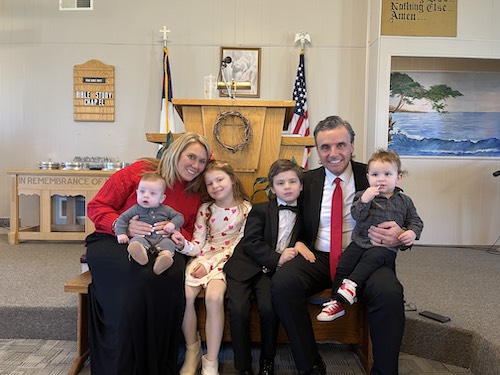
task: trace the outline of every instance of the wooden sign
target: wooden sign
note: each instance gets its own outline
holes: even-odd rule
[[[114,117],[115,94],[114,89],[114,66],[104,64],[97,60],[90,60],[83,64],[74,66],[74,121],[93,121],[114,122]]]
[[[457,29],[457,6],[458,0],[409,0],[401,1],[383,0],[382,6],[381,35],[416,36],[456,37]]]

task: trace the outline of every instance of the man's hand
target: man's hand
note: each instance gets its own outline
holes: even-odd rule
[[[393,221],[389,221],[381,223],[377,226],[371,226],[368,231],[368,236],[372,245],[380,247],[396,247],[402,244],[402,243],[398,238],[402,231],[401,227],[397,223]]]
[[[130,237],[134,237],[138,236],[143,237],[152,233],[153,229],[153,226],[147,223],[138,220],[139,216],[135,215],[132,219],[129,220],[129,224],[128,228],[127,233]]]
[[[303,257],[311,263],[315,263],[316,258],[313,252],[303,243],[299,241],[295,245],[295,249],[297,250],[298,254],[302,255]]]

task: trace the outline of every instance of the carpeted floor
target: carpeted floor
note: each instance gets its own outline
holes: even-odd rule
[[[42,340],[14,340],[0,339],[0,374],[11,375],[54,375],[67,374],[76,351],[76,343],[72,341]],[[336,344],[320,344],[320,351],[327,365],[329,375],[363,375],[364,373],[355,355],[348,347]],[[462,368],[433,361],[402,353],[400,360],[400,375],[473,375],[469,370]],[[296,374],[290,352],[285,344],[278,348],[275,370],[277,375],[291,375]],[[232,350],[228,345],[224,345],[219,356],[220,360],[219,372],[224,375],[232,375],[237,374],[233,365]],[[88,362],[79,375],[90,375],[90,367]],[[257,349],[255,349],[254,357],[258,357]],[[258,373],[258,368],[254,368],[255,373]]]
[[[412,251],[399,253],[397,264],[398,275],[405,288],[407,307],[417,311],[408,311],[405,335],[403,342],[400,367],[400,374],[446,374],[463,373],[467,367],[476,375],[500,375],[500,288],[496,287],[500,278],[500,258],[498,252],[490,253],[478,248],[464,248],[416,246]],[[75,352],[77,309],[77,295],[63,292],[63,283],[80,272],[79,256],[85,251],[81,242],[68,243],[39,241],[24,242],[15,246],[7,244],[6,235],[0,235],[0,374],[52,374],[67,373],[69,362]],[[360,369],[355,355],[344,347],[329,345],[324,347],[327,362],[331,361],[332,374],[357,374]],[[430,310],[450,317],[451,321],[444,324],[435,322],[417,315],[421,310]],[[350,365],[345,370],[337,365],[337,361],[345,356],[356,358],[356,365]],[[58,348],[59,352],[46,355],[52,359],[38,361],[39,355],[50,347]],[[223,373],[231,373],[230,362],[221,357]],[[291,359],[286,368],[285,363],[278,373],[292,373],[293,365]],[[287,353],[288,349],[285,345],[280,352]],[[223,355],[233,355],[229,348]],[[17,345],[26,348],[17,350]]]

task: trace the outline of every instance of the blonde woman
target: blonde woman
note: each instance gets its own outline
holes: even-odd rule
[[[185,259],[180,255],[169,269],[157,276],[150,269],[128,259],[127,244],[117,243],[114,228],[118,216],[137,202],[136,189],[141,178],[145,173],[157,171],[166,181],[166,198],[163,202],[182,214],[186,218],[180,232],[191,240],[196,216],[201,200],[198,188],[211,151],[206,138],[194,133],[182,134],[166,151],[160,159],[142,159],[113,174],[89,204],[87,209],[88,215],[95,225],[95,232],[87,237],[87,261],[92,274],[93,281],[89,288],[89,330],[92,375],[115,375],[140,374],[157,375],[178,374],[177,360],[185,302],[184,283]],[[153,232],[163,234],[163,229],[168,222],[162,221],[151,224],[132,219],[127,233],[130,237],[146,235]],[[148,261],[152,267],[155,257],[151,256]]]

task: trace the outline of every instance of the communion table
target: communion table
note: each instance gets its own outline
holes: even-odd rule
[[[85,205],[92,199],[108,178],[114,171],[86,170],[10,170],[6,172],[10,175],[11,185],[10,229],[7,240],[11,244],[17,244],[22,240],[84,240],[87,235],[93,232],[94,228],[93,224],[86,215]],[[33,204],[26,211],[38,213],[38,224],[20,228],[20,197],[24,196],[38,196],[38,204]],[[77,197],[83,200],[84,208],[82,217],[78,217],[76,211]],[[56,221],[64,217],[65,223],[61,224]],[[57,204],[56,196],[60,198],[59,203],[64,202],[63,206]]]

